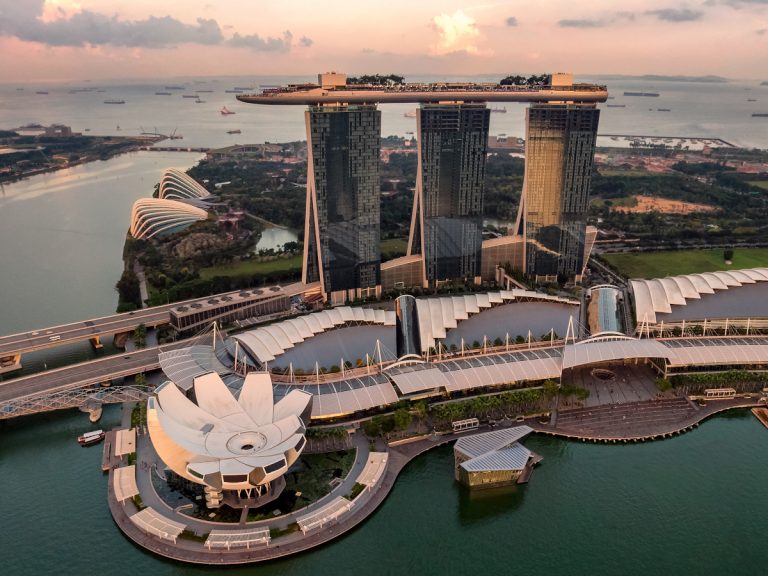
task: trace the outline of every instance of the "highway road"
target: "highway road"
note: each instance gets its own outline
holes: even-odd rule
[[[96,384],[117,378],[159,369],[159,352],[190,345],[189,341],[139,350],[133,352],[85,362],[24,377],[0,382],[0,403],[42,393],[49,393]]]
[[[67,324],[0,337],[0,357],[9,356],[86,340],[91,338],[133,331],[138,325],[143,324],[152,327],[168,323],[170,319],[169,311],[180,303],[175,303],[124,313]]]

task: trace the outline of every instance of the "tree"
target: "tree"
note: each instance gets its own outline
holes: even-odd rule
[[[401,408],[396,410],[394,414],[394,425],[395,429],[399,430],[403,430],[407,429],[411,422],[412,416],[410,412],[405,408]]]
[[[723,255],[725,261],[732,261],[734,256],[734,252],[733,248],[728,248],[724,250]]]
[[[140,373],[135,376],[134,381],[135,385],[140,386],[146,385],[146,376],[144,373]]]
[[[552,380],[548,379],[543,383],[543,387],[545,396],[549,399],[553,399],[557,395],[558,391],[558,387],[557,383]]]
[[[363,427],[364,433],[369,437],[373,438],[379,436],[381,433],[380,421],[375,418],[364,422]]]

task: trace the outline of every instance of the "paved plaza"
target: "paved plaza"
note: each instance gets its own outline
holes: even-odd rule
[[[586,388],[590,393],[589,397],[582,403],[584,407],[594,407],[604,405],[611,405],[645,401],[660,397],[655,382],[657,375],[651,367],[641,362],[637,364],[613,364],[605,366],[580,367],[564,372],[562,379],[564,385],[570,384]]]

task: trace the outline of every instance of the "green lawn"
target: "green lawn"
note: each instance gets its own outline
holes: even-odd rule
[[[398,257],[406,254],[407,250],[407,245],[408,243],[406,239],[396,238],[381,240],[380,249],[382,255],[388,258]]]
[[[763,189],[768,190],[768,180],[763,180],[759,181],[753,181],[747,182],[751,185],[759,187]]]
[[[623,274],[631,278],[654,278],[675,275],[714,271],[768,266],[768,248],[735,248],[734,253],[733,264],[727,267],[724,262],[722,249],[704,250],[692,250],[661,252],[605,254],[601,256],[615,267]]]
[[[302,264],[302,259],[301,255],[296,255],[289,258],[264,262],[260,262],[255,260],[245,260],[224,265],[206,268],[200,270],[200,277],[203,279],[210,279],[216,276],[248,276],[259,273],[265,274],[277,271],[294,270],[300,269]]]

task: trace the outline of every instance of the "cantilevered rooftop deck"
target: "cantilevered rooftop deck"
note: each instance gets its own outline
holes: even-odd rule
[[[480,102],[528,102],[539,103],[556,102],[589,103],[606,102],[608,95],[607,88],[601,85],[587,84],[577,84],[562,86],[540,85],[529,86],[505,85],[490,83],[409,83],[389,86],[369,85],[349,85],[321,86],[317,84],[300,84],[267,89],[258,94],[245,94],[236,96],[238,100],[248,103],[272,105],[305,105],[338,103],[353,104],[398,103]]]

